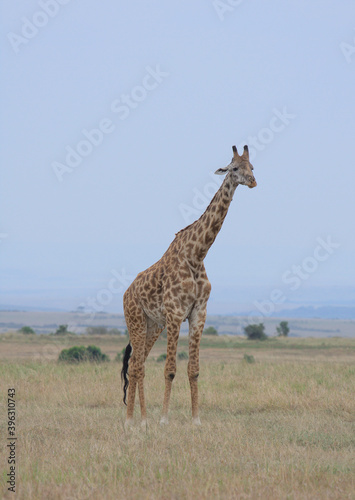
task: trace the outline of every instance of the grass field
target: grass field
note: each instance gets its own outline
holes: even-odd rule
[[[194,428],[190,422],[190,398],[185,361],[179,361],[172,395],[169,426],[161,429],[159,422],[164,386],[163,365],[155,360],[164,350],[164,342],[159,340],[146,365],[146,393],[148,412],[148,430],[140,431],[138,407],[136,410],[136,427],[126,435],[123,427],[125,415],[119,378],[120,365],[114,362],[100,365],[83,364],[75,366],[59,364],[55,360],[60,349],[74,344],[97,345],[112,358],[126,343],[125,339],[109,337],[56,339],[52,337],[9,334],[0,336],[0,368],[1,434],[0,487],[3,498],[14,498],[14,493],[7,492],[6,475],[9,471],[6,448],[7,429],[6,410],[8,388],[15,387],[16,394],[16,499],[195,499],[355,499],[355,339],[279,339],[254,343],[234,338],[204,338],[201,346],[200,397],[202,428]],[[244,361],[244,354],[254,355],[255,364]],[[185,338],[179,344],[179,351],[187,350]]]

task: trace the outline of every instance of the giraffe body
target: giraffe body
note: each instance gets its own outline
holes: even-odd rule
[[[188,373],[191,391],[192,411],[193,422],[199,425],[197,380],[199,375],[199,345],[206,317],[207,303],[211,289],[211,285],[207,277],[203,261],[210,247],[214,241],[223,223],[235,190],[238,184],[245,184],[253,188],[256,184],[249,159],[247,146],[244,150],[244,154],[240,157],[233,146],[234,156],[230,165],[224,169],[220,169],[215,173],[222,174],[228,173],[224,181],[204,213],[199,219],[176,234],[175,238],[159,261],[138,275],[124,294],[124,311],[132,352],[128,367],[129,379],[126,426],[130,425],[133,417],[135,395],[137,385],[141,409],[142,425],[146,424],[146,408],[144,394],[144,362],[163,329],[167,327],[167,355],[164,372],[165,378],[165,391],[161,423],[168,423],[168,410],[172,383],[176,373],[176,357],[178,340],[181,324],[185,320],[189,320],[189,350]],[[122,373],[125,378],[128,373],[123,368]]]

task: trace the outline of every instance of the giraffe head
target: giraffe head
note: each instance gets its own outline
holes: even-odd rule
[[[242,155],[239,155],[236,146],[233,146],[233,157],[231,163],[226,167],[218,169],[215,174],[219,175],[223,175],[227,173],[232,182],[236,185],[240,184],[245,185],[251,188],[255,187],[257,184],[254,176],[252,171],[253,167],[249,160],[249,152],[248,147],[246,144]]]

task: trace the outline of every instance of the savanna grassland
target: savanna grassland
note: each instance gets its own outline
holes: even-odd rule
[[[86,363],[74,365],[56,363],[59,349],[77,344],[98,346],[113,359],[128,341],[119,337],[69,337],[58,340],[51,336],[0,335],[0,397],[1,405],[0,434],[1,438],[0,487],[3,498],[34,499],[290,499],[355,499],[355,339],[278,339],[256,342],[230,337],[204,338],[201,345],[200,400],[202,428],[194,428],[190,421],[190,399],[185,360],[179,361],[172,394],[169,426],[161,428],[159,422],[164,387],[163,364],[155,360],[165,349],[163,340],[159,341],[147,361],[145,382],[148,413],[148,430],[140,430],[138,404],[136,410],[136,427],[127,435],[124,430],[125,408],[123,404],[119,376],[120,364],[114,361],[98,365]],[[7,491],[6,478],[9,466],[7,462],[7,391],[11,386],[16,389],[16,495]],[[180,338],[179,352],[187,350],[187,339]],[[254,357],[255,363],[245,361],[244,354]]]

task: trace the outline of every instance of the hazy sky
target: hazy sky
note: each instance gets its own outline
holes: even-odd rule
[[[264,300],[278,301],[276,289],[282,292],[285,303],[345,299],[354,299],[354,239],[355,5],[353,1],[293,1],[209,0],[188,2],[61,0],[2,2],[1,155],[2,162],[0,240],[1,304],[75,309],[78,305],[122,312],[122,293],[134,276],[160,258],[178,230],[200,216],[222,180],[212,173],[230,162],[233,144],[250,146],[258,187],[252,190],[239,186],[222,229],[204,262],[213,288],[208,312],[234,312]]]

